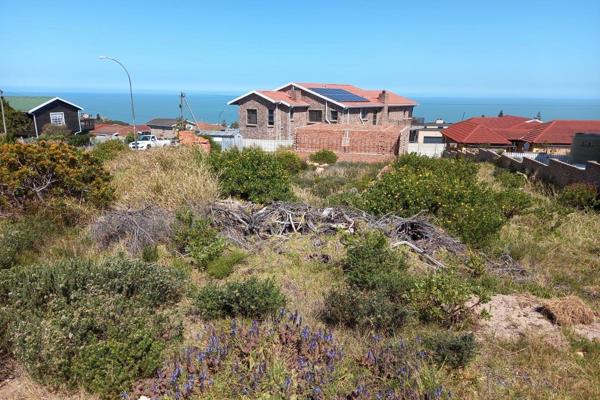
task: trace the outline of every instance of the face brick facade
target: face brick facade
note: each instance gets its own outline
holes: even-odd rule
[[[244,139],[255,139],[267,141],[291,141],[298,152],[305,152],[326,148],[337,152],[346,159],[351,154],[372,155],[380,158],[405,152],[408,139],[408,127],[412,118],[412,112],[415,102],[387,91],[363,90],[350,85],[298,84],[291,83],[274,91],[253,91],[229,102],[239,106],[239,117],[240,131]],[[341,90],[361,98],[363,100],[349,102],[337,100],[314,92],[314,87]],[[350,141],[351,145],[346,144],[349,132],[352,137]]]

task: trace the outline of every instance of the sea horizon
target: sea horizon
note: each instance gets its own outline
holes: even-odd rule
[[[562,119],[600,120],[600,98],[588,97],[569,97],[557,98],[553,97],[457,96],[442,95],[438,96],[409,95],[408,96],[418,102],[412,115],[430,121],[440,118],[448,122],[456,122],[467,118],[484,115],[495,116],[501,111],[505,114],[516,115],[534,118],[539,111],[543,120]],[[4,90],[5,96],[56,96],[72,102],[84,108],[84,112],[94,116],[98,114],[107,119],[131,122],[131,112],[128,92],[118,91],[81,91],[77,90],[57,91],[49,89],[28,90]],[[234,91],[196,91],[186,91],[186,98],[197,120],[214,123],[224,120],[228,123],[238,120],[238,106],[228,106],[227,102],[245,92]],[[178,91],[154,91],[141,90],[133,92],[137,124],[143,124],[154,118],[174,118],[180,116]],[[191,113],[186,109],[183,116],[192,120]]]

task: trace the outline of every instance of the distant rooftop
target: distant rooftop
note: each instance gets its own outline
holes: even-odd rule
[[[5,98],[11,107],[16,110],[23,112],[27,112],[32,109],[54,98],[53,97],[47,96],[7,96]]]

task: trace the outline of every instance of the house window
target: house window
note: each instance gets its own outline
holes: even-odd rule
[[[443,143],[443,136],[424,136],[423,139],[423,143],[428,144],[439,144]]]
[[[331,110],[330,113],[330,121],[333,122],[337,122],[338,120],[338,111],[336,110]]]
[[[62,112],[53,112],[49,114],[50,116],[50,122],[52,125],[59,126],[65,126],[65,120],[64,113]]]
[[[274,124],[275,115],[274,114],[274,110],[272,109],[268,109],[268,126],[273,126]]]
[[[247,112],[247,125],[257,125],[257,110],[255,109],[248,109]]]
[[[290,110],[290,120],[293,121],[294,119],[294,110],[292,107]]]
[[[373,112],[373,118],[372,122],[374,126],[375,125],[377,124],[377,120],[378,112],[379,111],[375,110]]]
[[[309,122],[313,123],[322,122],[323,118],[323,114],[322,110],[309,110]]]
[[[360,114],[360,116],[361,120],[366,121],[368,118],[368,110],[364,109],[361,109]]]
[[[418,137],[418,130],[411,130],[409,136],[409,142],[412,143],[417,143]]]

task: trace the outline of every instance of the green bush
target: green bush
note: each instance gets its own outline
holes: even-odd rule
[[[599,193],[596,187],[590,184],[584,183],[574,183],[565,187],[558,196],[558,200],[562,205],[580,209],[593,209],[600,208],[600,198]]]
[[[500,208],[503,214],[507,218],[511,218],[516,215],[522,214],[533,205],[533,200],[530,195],[518,189],[509,189],[496,193],[496,203]]]
[[[289,175],[295,175],[307,168],[307,165],[297,154],[290,150],[278,149],[274,154],[277,160],[281,165],[283,169],[287,171]]]
[[[142,260],[146,262],[154,262],[158,261],[159,257],[158,248],[156,245],[146,245],[142,250]]]
[[[404,257],[391,249],[385,236],[381,231],[373,230],[354,235],[348,235],[344,238],[344,242],[347,252],[346,258],[343,264],[343,268],[347,281],[352,285],[360,289],[372,289],[377,287],[389,280],[392,273],[406,269],[406,265]]]
[[[256,148],[246,148],[241,151],[236,148],[219,153],[211,153],[210,160],[211,168],[219,176],[223,194],[259,203],[281,200],[293,200],[294,196],[292,190],[289,175],[278,160],[275,155]]]
[[[309,157],[310,161],[320,164],[335,164],[338,158],[334,151],[323,149],[313,153]]]
[[[518,189],[524,187],[527,180],[524,175],[513,172],[500,168],[496,168],[494,172],[494,177],[503,187],[511,189]]]
[[[87,153],[61,142],[40,142],[35,144],[24,144],[18,143],[0,145],[0,207],[14,207],[46,202],[52,198],[71,198],[78,201],[85,201],[95,206],[105,206],[113,200],[113,190],[110,186],[110,175],[97,160]]]
[[[246,253],[240,250],[235,249],[229,252],[210,262],[207,267],[207,271],[208,275],[214,278],[218,279],[222,279],[230,275],[233,271],[234,266],[241,262],[247,257]]]
[[[196,216],[189,210],[177,213],[177,222],[174,232],[174,242],[179,252],[185,255],[192,257],[198,268],[205,269],[209,263],[221,255],[226,246],[224,241],[219,235],[217,230],[212,227],[208,219]]]
[[[426,339],[425,344],[433,353],[434,360],[441,365],[447,365],[452,368],[464,367],[474,358],[477,353],[477,347],[474,335],[471,333],[454,334],[445,332]]]
[[[342,324],[350,328],[371,329],[382,330],[391,332],[405,325],[412,313],[410,309],[403,304],[389,297],[383,290],[379,290],[368,292],[362,292],[352,288],[348,288],[344,290],[333,290],[325,297],[325,305],[323,317],[326,322],[336,324]]]
[[[78,134],[76,135],[71,135],[67,137],[65,141],[70,145],[77,147],[82,147],[89,146],[90,144],[90,135],[88,134]]]
[[[206,319],[214,319],[228,317],[234,317],[263,318],[273,313],[285,305],[286,301],[284,296],[276,285],[270,280],[259,280],[255,278],[251,278],[245,281],[229,283],[225,285],[221,286],[210,284],[200,289],[195,299],[195,306],[201,316]]]
[[[121,152],[126,151],[130,151],[127,145],[123,141],[116,139],[108,140],[94,145],[91,154],[97,159],[103,162],[109,161],[115,159]]]
[[[457,235],[466,243],[476,246],[484,246],[495,236],[506,221],[503,211],[498,205],[496,193],[484,184],[477,181],[477,165],[473,162],[463,159],[435,159],[411,154],[400,157],[392,166],[392,171],[370,185],[355,201],[355,205],[364,210],[379,215],[393,213],[403,216],[411,216],[423,211],[427,211],[433,214],[438,222],[451,233]]]
[[[478,294],[483,302],[488,299],[486,293],[481,292],[479,288],[474,288],[470,282],[452,270],[445,270],[427,274],[424,278],[415,279],[414,283],[414,287],[410,295],[410,302],[418,314],[420,319],[425,322],[436,322],[446,326],[450,326],[465,320],[469,314],[469,310],[466,304],[473,294]]]
[[[82,387],[105,398],[114,398],[136,380],[151,376],[161,364],[161,354],[169,337],[178,338],[181,334],[180,326],[174,322],[162,308],[181,300],[184,282],[181,273],[173,269],[152,264],[116,258],[99,263],[77,260],[61,262],[54,265],[37,265],[4,270],[0,277],[0,300],[7,312],[6,334],[11,351],[35,379],[54,387],[65,385],[70,388]]]

